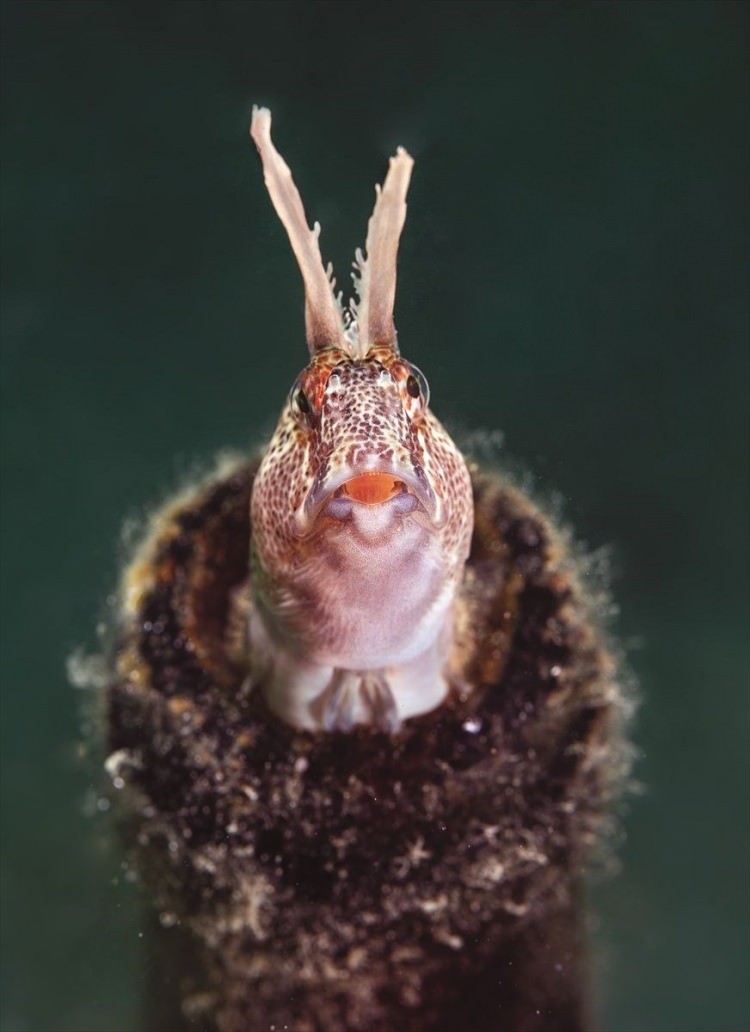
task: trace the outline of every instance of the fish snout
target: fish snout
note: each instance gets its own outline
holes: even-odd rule
[[[337,520],[348,520],[356,507],[377,507],[386,509],[394,515],[406,515],[421,512],[433,521],[437,508],[437,500],[420,464],[385,463],[376,461],[359,464],[357,468],[345,467],[316,479],[303,504],[300,514],[303,532],[309,533],[320,518],[327,517]]]

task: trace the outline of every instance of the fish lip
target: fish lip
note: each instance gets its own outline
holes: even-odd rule
[[[437,509],[437,502],[434,492],[430,486],[422,468],[418,463],[408,467],[395,463],[379,463],[372,466],[359,466],[355,468],[346,468],[314,485],[308,493],[298,513],[297,524],[301,536],[305,536],[312,532],[316,522],[329,501],[342,486],[352,479],[367,473],[385,474],[403,482],[409,491],[417,500],[422,511],[434,522]]]

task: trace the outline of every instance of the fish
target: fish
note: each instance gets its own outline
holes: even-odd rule
[[[291,726],[310,731],[349,731],[358,724],[397,734],[405,720],[431,712],[442,704],[451,691],[450,659],[455,636],[456,612],[474,524],[471,476],[465,458],[432,409],[428,383],[422,372],[402,355],[394,321],[398,247],[406,215],[406,197],[414,162],[402,147],[391,160],[368,223],[365,249],[354,254],[354,296],[346,306],[321,255],[319,223],[310,228],[292,173],[271,139],[271,111],[255,106],[250,130],[261,160],[267,190],[294,252],[304,282],[307,363],[293,383],[255,477],[251,501],[251,602],[247,629],[253,676],[271,712]]]

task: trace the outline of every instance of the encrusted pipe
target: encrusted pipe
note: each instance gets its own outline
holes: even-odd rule
[[[476,519],[455,645],[460,674],[448,700],[430,714],[410,720],[394,735],[360,726],[347,733],[294,731],[271,714],[253,685],[245,655],[250,498],[255,464],[241,463],[224,467],[157,515],[124,576],[107,693],[108,766],[127,849],[155,902],[145,1028],[160,1032],[197,1028],[206,1032],[448,1032],[452,1029],[512,1032],[576,1032],[589,1027],[581,893],[584,866],[608,825],[607,811],[628,762],[621,728],[627,707],[614,658],[599,625],[603,599],[587,589],[566,542],[525,496],[496,477],[472,469]]]

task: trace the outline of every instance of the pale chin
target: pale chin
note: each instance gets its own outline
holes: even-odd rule
[[[375,506],[356,505],[352,513],[351,520],[354,531],[360,539],[367,543],[384,544],[392,540],[404,530],[405,521],[401,513],[389,504],[383,504]]]
[[[332,498],[326,509],[326,515],[340,523],[343,530],[348,529],[362,541],[375,544],[384,544],[400,534],[409,520],[405,519],[413,514],[418,516],[419,503],[413,495],[404,492],[387,501],[374,505],[363,504],[346,497]]]

